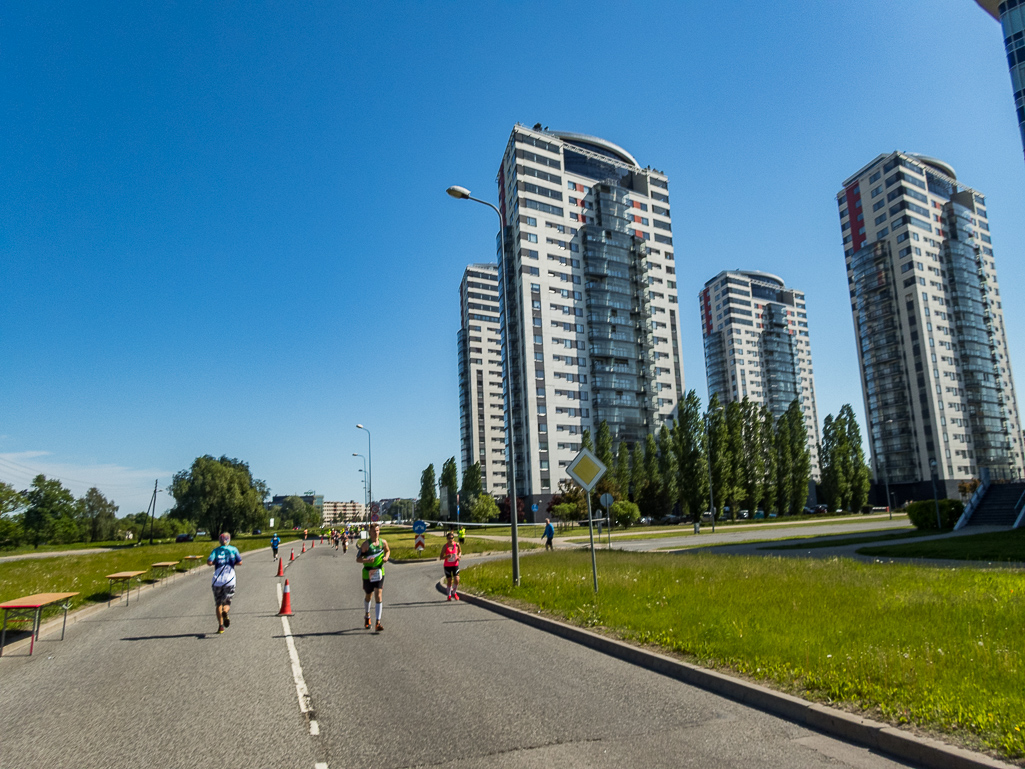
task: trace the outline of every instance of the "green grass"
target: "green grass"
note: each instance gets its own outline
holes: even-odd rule
[[[180,560],[187,555],[202,555],[202,564],[217,544],[205,540],[190,543],[153,545],[139,545],[135,547],[100,553],[0,562],[0,603],[27,595],[46,592],[80,592],[71,602],[72,608],[90,603],[103,602],[108,599],[109,584],[105,575],[121,571],[148,571],[140,577],[144,582],[152,581],[151,564],[158,562]],[[269,546],[269,536],[232,538],[232,542],[242,553]],[[269,555],[263,567],[270,571],[272,565]],[[284,537],[280,553],[288,557]],[[250,567],[244,558],[241,572]],[[188,567],[183,563],[178,568],[183,571]]]
[[[86,550],[94,548],[119,548],[132,547],[134,543],[122,541],[91,542],[89,543],[81,542],[66,544],[43,544],[37,548],[29,544],[6,549],[0,549],[0,557],[25,554],[59,552],[71,550]]]
[[[409,561],[437,559],[445,540],[441,537],[428,535],[425,540],[425,548],[419,556],[414,546],[415,536],[411,531],[391,533],[381,537],[387,541],[391,552],[391,559],[397,561]],[[467,536],[462,548],[464,554],[511,551],[511,542],[492,540]],[[529,550],[536,549],[539,545],[520,541],[519,546],[520,550]]]
[[[1025,528],[1000,532],[975,534],[917,543],[861,548],[857,552],[864,555],[910,558],[920,558],[1025,563]]]
[[[841,558],[807,560],[766,556],[736,557],[701,554],[681,556],[598,551],[599,597],[592,592],[590,554],[585,551],[561,551],[521,560],[522,585],[514,590],[506,563],[483,563],[462,571],[462,585],[467,591],[512,598],[579,625],[602,628],[629,641],[656,645],[709,666],[727,669],[808,698],[866,712],[871,717],[946,733],[968,746],[984,746],[1014,760],[1025,757],[1025,647],[1020,639],[1025,622],[1025,573],[1016,570],[944,569],[902,564],[868,564]]]
[[[800,544],[786,545],[776,545],[759,548],[761,550],[802,550],[822,548],[839,547],[867,543],[912,538],[935,535],[936,531],[920,530],[912,530],[866,536],[824,539],[820,537],[800,538],[811,540]]]

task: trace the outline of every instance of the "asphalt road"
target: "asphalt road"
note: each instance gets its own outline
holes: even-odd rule
[[[146,593],[129,607],[120,605],[71,625],[64,643],[43,637],[33,657],[0,657],[0,769],[31,767],[287,767],[575,767],[856,767],[860,769],[907,766],[592,651],[462,602],[446,602],[435,586],[442,571],[438,562],[387,566],[382,634],[363,630],[359,565],[327,546],[318,546],[287,569],[295,615],[286,623],[276,616],[278,582],[269,553],[244,555],[229,631],[216,636],[207,569]]]

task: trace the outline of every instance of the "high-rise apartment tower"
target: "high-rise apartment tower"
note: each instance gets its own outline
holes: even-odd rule
[[[807,316],[804,293],[785,286],[783,279],[761,271],[722,271],[707,282],[699,296],[709,397],[716,393],[723,404],[748,398],[752,402],[765,405],[777,420],[797,398],[803,412],[811,461],[811,474],[814,481],[820,478],[818,451],[819,433]]]
[[[895,152],[881,155],[847,179],[837,197],[871,448],[876,480],[909,485],[894,495],[899,500],[932,495],[928,483],[934,470],[950,496],[957,496],[956,482],[978,476],[985,466],[995,478],[1017,477],[1023,467],[1021,434],[985,197],[957,180],[954,169],[944,162],[920,155]]]
[[[527,518],[543,518],[546,504],[580,445],[584,429],[594,434],[602,419],[608,423],[615,441],[634,443],[659,427],[671,414],[683,391],[683,370],[678,324],[677,281],[667,177],[654,169],[641,167],[627,150],[595,136],[514,126],[498,173],[499,203],[506,229],[504,280],[508,280],[510,398],[515,444],[516,491],[526,504]]]
[[[1025,147],[1025,0],[975,0],[978,4],[1001,23],[1011,80],[1016,112],[1023,144]]]
[[[466,267],[460,286],[461,327],[457,337],[459,378],[461,456],[463,473],[475,462],[480,462],[482,485],[485,491],[502,498],[507,492],[505,449],[504,401],[502,379],[502,342],[499,318],[498,269],[495,264],[474,264]]]

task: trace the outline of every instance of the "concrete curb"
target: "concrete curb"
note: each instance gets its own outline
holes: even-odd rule
[[[472,604],[646,669],[659,673],[837,738],[888,754],[930,769],[1019,769],[1012,765],[979,753],[960,748],[932,739],[917,736],[889,725],[780,692],[759,685],[687,663],[580,628],[513,608],[460,590],[460,598]],[[442,579],[438,584],[438,591],[445,595],[447,590]]]

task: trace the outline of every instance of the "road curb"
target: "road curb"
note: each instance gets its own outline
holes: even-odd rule
[[[770,689],[763,686],[691,664],[596,633],[511,607],[461,590],[460,598],[472,604],[646,669],[659,673],[815,730],[932,769],[1016,769],[1020,768],[982,754],[909,733],[886,724]],[[443,580],[438,583],[439,593],[447,593]]]

